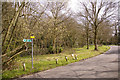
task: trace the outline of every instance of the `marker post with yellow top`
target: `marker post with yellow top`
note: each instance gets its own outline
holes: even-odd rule
[[[32,40],[32,69],[33,67],[33,38],[35,38],[35,36],[33,36],[33,33],[30,37]]]

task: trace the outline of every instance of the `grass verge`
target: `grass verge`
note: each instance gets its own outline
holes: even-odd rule
[[[42,71],[54,68],[60,66],[66,65],[72,63],[82,60],[95,56],[99,55],[100,54],[105,52],[111,48],[109,47],[104,45],[102,46],[98,46],[98,51],[94,51],[94,46],[90,46],[89,50],[86,49],[86,46],[85,46],[82,48],[74,48],[67,50],[62,53],[58,54],[54,54],[40,55],[34,55],[34,65],[33,63],[34,68],[32,70],[31,66],[32,68],[31,64],[32,66],[31,61],[31,56],[19,57],[18,58],[16,61],[16,62],[18,65],[18,67],[16,69],[10,70],[5,71],[2,75],[3,80],[4,79],[15,78],[26,75],[31,74],[33,73]],[[75,54],[73,55],[77,55],[77,60],[73,59],[74,58],[70,55],[73,53]],[[26,70],[24,72],[23,69],[23,65],[22,67],[23,62],[24,62],[26,66]],[[65,56],[67,56],[68,60],[68,61],[65,60]],[[58,64],[56,64],[56,60],[54,59],[58,59]]]

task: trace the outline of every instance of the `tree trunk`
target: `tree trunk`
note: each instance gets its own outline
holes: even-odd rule
[[[98,51],[97,44],[97,27],[95,26],[94,38],[94,43],[95,49],[94,50]]]
[[[89,49],[89,39],[87,35],[87,49]]]
[[[53,43],[53,53],[57,52],[56,51],[56,38],[54,38]]]
[[[4,38],[2,45],[3,47],[4,45],[5,46],[5,47],[5,51],[4,49],[3,54],[5,54],[7,49],[9,48],[7,47],[10,45],[10,42],[12,38],[13,34],[12,33],[14,32],[16,24],[18,20],[19,15],[21,11],[25,5],[25,3],[23,2],[20,7],[19,6],[17,13],[16,11],[15,15],[12,20],[8,28],[8,30],[5,37]],[[8,46],[6,46],[5,45],[9,45]]]
[[[89,28],[87,28],[87,33],[86,31],[87,39],[87,49],[89,49]]]

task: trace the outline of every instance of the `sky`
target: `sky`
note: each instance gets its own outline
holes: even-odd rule
[[[100,0],[70,0],[69,3],[69,5],[74,12],[77,12],[79,8],[79,4],[80,6],[79,2],[85,2],[94,1],[98,1],[98,2],[102,0]],[[118,2],[120,0],[103,0],[104,1],[113,1]]]
[[[78,5],[78,1],[76,0],[70,0],[68,4],[69,4],[70,8],[75,12],[77,11],[78,7],[77,3]]]

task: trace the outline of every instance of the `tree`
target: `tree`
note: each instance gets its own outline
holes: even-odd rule
[[[7,49],[8,49],[8,47],[11,41],[13,32],[14,32],[15,27],[18,20],[18,18],[20,14],[21,11],[25,5],[25,2],[23,2],[18,8],[18,10],[16,11],[14,16],[9,26],[8,25],[8,29],[4,37],[3,41],[2,46],[5,45],[7,45],[5,49],[2,54],[5,54]]]
[[[46,14],[48,18],[48,23],[47,23],[49,27],[49,32],[50,30],[49,34],[51,31],[51,37],[53,38],[52,43],[53,49],[53,53],[56,53],[57,44],[58,42],[58,37],[59,39],[61,35],[64,31],[65,26],[64,25],[63,23],[68,19],[70,18],[70,13],[68,9],[67,11],[67,6],[66,8],[67,2],[61,2],[57,1],[55,2],[50,2],[49,4],[49,8],[47,9]]]
[[[84,18],[81,18],[80,20],[82,23],[81,24],[84,30],[84,34],[85,32],[84,36],[86,37],[85,41],[86,40],[87,49],[89,49],[89,42],[91,34],[90,30],[91,32],[91,26],[88,21]]]
[[[102,24],[103,21],[107,21],[111,19],[109,18],[112,18],[114,14],[115,8],[116,6],[114,2],[109,2],[99,1],[101,2],[93,1],[95,2],[90,2],[90,5],[87,6],[88,2],[87,4],[83,3],[81,3],[84,9],[84,11],[80,11],[79,14],[80,17],[84,17],[92,26],[93,34],[94,32],[94,43],[95,49],[93,50],[98,50],[97,46],[97,42],[98,28],[100,24]]]
[[[7,23],[7,27],[5,26],[6,24],[4,23],[3,26],[3,31],[2,32],[3,36],[3,40],[2,43],[3,41],[2,45],[3,49],[2,48],[3,53],[2,51],[2,56],[3,70],[4,70],[9,67],[7,66],[10,65],[9,62],[12,61],[13,58],[17,55],[25,51],[25,45],[23,45],[25,44],[21,45],[15,49],[13,51],[13,49],[9,51],[8,49],[10,48],[10,45],[13,39],[13,35],[15,31],[15,27],[16,28],[19,16],[25,5],[25,2],[22,2],[21,5],[17,5],[19,4],[15,3],[15,8],[13,8],[11,3],[5,4],[7,3],[3,3],[6,5],[3,5],[3,13],[2,13],[4,16],[5,17],[6,14],[8,16],[8,21],[6,16],[6,18],[4,18],[3,17],[3,22],[7,22],[8,24],[9,22],[9,26]],[[6,6],[10,6],[10,8],[14,11],[11,12],[12,16],[5,13],[5,8]],[[11,18],[11,23],[10,21]],[[3,14],[4,12],[5,14]],[[7,29],[5,29],[6,27]]]
[[[99,45],[103,44],[108,45],[108,43],[111,43],[111,39],[113,34],[113,31],[111,22],[103,22],[103,23],[99,25],[98,36],[97,38],[98,42]]]

